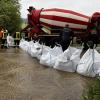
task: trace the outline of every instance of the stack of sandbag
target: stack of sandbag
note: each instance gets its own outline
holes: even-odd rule
[[[88,49],[84,55],[82,57],[77,67],[77,72],[82,75],[87,76],[94,77],[98,74],[100,73],[100,54],[94,49]]]
[[[29,43],[30,42],[23,40],[25,39],[21,39],[19,45],[19,47],[23,50],[27,52],[28,51]]]
[[[72,47],[69,46],[67,50],[63,51],[65,52],[59,56],[58,57],[56,60],[54,67],[54,68],[59,70],[71,72],[75,72],[76,71],[76,67],[80,59],[80,56],[81,50],[76,48]]]
[[[46,51],[44,48],[44,50],[41,57],[40,58],[40,64],[42,64],[46,66],[53,67],[58,56],[63,53],[62,47],[60,46],[55,46],[55,47],[51,49],[52,48],[48,48]]]
[[[50,47],[43,45],[42,46],[39,42],[35,42],[31,41],[30,42],[26,41],[23,39],[21,39],[20,42],[19,47],[25,51],[30,55],[33,57],[38,58],[36,59],[40,59],[40,58],[42,54],[43,52],[43,54],[51,49]]]
[[[78,73],[85,76],[96,77],[94,76],[99,75],[100,77],[100,54],[94,49],[88,49],[82,57],[81,59],[80,56],[80,55],[82,51],[82,49],[79,49],[69,46],[68,49],[63,52],[62,48],[60,47],[62,46],[56,46],[53,48],[51,48],[47,46],[39,44],[39,42],[34,42],[32,41],[28,42],[23,39],[21,39],[19,46],[22,49],[30,54],[31,56],[36,58],[40,60],[40,64],[46,65],[47,66],[52,67],[56,69],[69,72],[73,72],[77,71],[77,73]]]

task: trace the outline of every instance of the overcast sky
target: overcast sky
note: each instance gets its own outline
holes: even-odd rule
[[[27,13],[27,9],[29,6],[33,6],[38,9],[45,8],[45,9],[48,8],[63,8],[68,10],[72,10],[86,15],[90,16],[95,12],[100,12],[100,0],[21,0],[20,4],[21,2],[21,9],[20,13],[21,11],[21,16],[24,18],[26,18],[28,11]]]

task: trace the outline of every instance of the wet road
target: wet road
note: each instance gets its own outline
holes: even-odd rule
[[[26,53],[20,49],[16,48],[12,48],[10,49],[5,49],[1,50],[0,48],[0,100],[81,100],[79,99],[81,96],[83,91],[86,87],[88,83],[93,81],[93,78],[87,78],[82,76],[75,73],[69,73],[55,70],[55,69],[45,67],[45,66],[40,65],[38,60],[34,59]]]

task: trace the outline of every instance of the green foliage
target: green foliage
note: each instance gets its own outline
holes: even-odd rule
[[[20,7],[19,0],[0,0],[0,26],[3,26],[4,27],[11,33],[18,31],[20,28],[21,19],[20,16],[20,11],[19,13]]]
[[[89,84],[88,88],[84,91],[82,98],[82,100],[100,100],[100,80],[98,78],[94,83],[90,84]]]

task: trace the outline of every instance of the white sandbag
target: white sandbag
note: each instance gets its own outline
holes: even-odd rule
[[[70,58],[71,62],[72,60],[74,70],[76,71],[78,63],[79,63],[80,59],[80,55],[82,51],[82,49],[77,49],[72,55]]]
[[[42,55],[47,54],[52,48],[48,46],[42,45]]]
[[[39,61],[41,57],[41,56],[47,54],[47,52],[49,52],[52,48],[48,46],[42,45],[42,48],[38,51],[37,58]]]
[[[70,58],[73,59],[74,57],[71,58],[72,54],[78,49],[73,47],[68,47],[68,49],[64,51],[64,53],[59,56],[58,57],[56,60],[54,67],[56,69],[64,71],[73,72],[75,71],[75,67],[74,69],[73,64],[72,60],[70,60]]]
[[[7,47],[12,46],[14,46],[14,38],[13,37],[8,35],[7,38]]]
[[[19,46],[22,50],[23,45],[25,41],[26,40],[22,38],[20,41]]]
[[[20,42],[19,47],[23,50],[27,52],[29,46],[29,42],[24,40],[25,39],[21,39]]]
[[[94,62],[93,66],[95,67],[93,67],[94,69],[95,74],[98,74],[99,76],[100,70],[100,53],[98,53],[95,49],[94,51],[94,60],[93,58]]]
[[[23,45],[22,49],[27,52],[28,51],[29,43],[30,42],[25,41]]]
[[[50,52],[51,55],[57,56],[63,53],[62,47],[60,46],[55,46]]]
[[[96,50],[92,49],[88,49],[81,59],[77,67],[77,71],[78,73],[83,75],[86,76],[95,77],[96,75],[96,73],[97,75],[100,68],[100,63],[99,65],[100,61],[99,58],[100,60],[100,55]]]
[[[49,50],[48,52],[44,52],[41,57],[40,60],[40,64],[47,65],[45,66],[53,67],[55,63],[56,58],[62,53],[63,53],[63,51],[61,47],[55,46],[54,48]]]
[[[33,45],[34,47],[34,42],[32,41],[30,41],[28,47],[27,51],[29,55],[30,54],[31,56],[31,49]]]
[[[32,57],[36,57],[36,58],[40,59],[40,58],[42,51],[42,45],[39,44],[39,42],[35,42],[31,47],[31,53],[30,53]]]
[[[21,47],[23,43],[23,42],[26,40],[22,38],[20,41],[19,46],[20,47]]]

